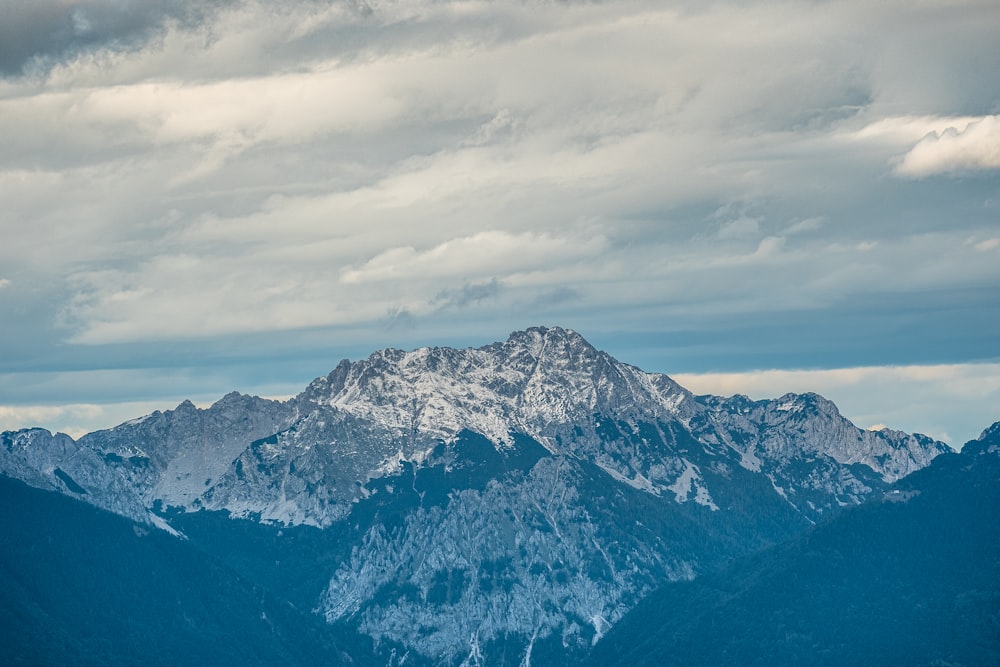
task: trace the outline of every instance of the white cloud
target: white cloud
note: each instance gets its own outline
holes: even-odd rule
[[[0,405],[0,430],[16,430],[21,428],[40,427],[56,432],[63,432],[75,438],[93,430],[110,427],[129,418],[143,415],[157,408],[148,403],[125,403],[112,406],[95,404],[38,405]]]
[[[8,287],[12,284],[10,279],[4,278],[0,278],[0,289],[2,289]]]
[[[903,158],[896,170],[901,175],[919,177],[962,170],[983,170],[1000,169],[1000,116],[986,116],[938,131],[931,132],[918,142]]]
[[[859,129],[850,131],[845,135],[847,139],[854,141],[867,141],[888,142],[899,145],[911,145],[930,135],[936,135],[955,127],[965,127],[982,118],[973,116],[888,116],[869,123]]]
[[[784,230],[783,234],[788,235],[792,235],[806,233],[821,229],[826,222],[825,218],[819,217],[810,217],[794,223]]]
[[[575,261],[585,258],[593,258],[606,249],[606,242],[599,235],[580,240],[554,237],[547,234],[522,233],[516,234],[493,230],[447,241],[422,252],[410,247],[397,247],[385,251],[356,268],[348,268],[342,272],[341,281],[346,284],[355,284],[377,281],[409,281],[441,276],[451,278],[471,278],[544,269],[570,260]]]

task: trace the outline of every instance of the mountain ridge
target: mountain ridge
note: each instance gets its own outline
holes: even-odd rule
[[[839,465],[863,464],[889,483],[922,466],[945,448],[927,437],[894,431],[862,431],[841,416],[832,402],[810,393],[754,402],[743,397],[695,396],[664,374],[643,372],[593,348],[579,333],[558,327],[536,327],[511,334],[507,341],[461,350],[428,346],[408,352],[391,348],[374,352],[365,361],[342,361],[329,374],[316,379],[289,401],[273,401],[231,392],[204,411],[185,400],[176,409],[152,414],[80,437],[79,444],[104,456],[140,491],[144,504],[199,508],[232,509],[249,491],[233,466],[241,457],[244,470],[255,464],[250,448],[267,449],[265,439],[318,442],[351,439],[377,445],[377,459],[353,471],[356,480],[341,479],[340,491],[329,490],[327,499],[341,508],[321,517],[314,511],[292,511],[283,518],[327,525],[361,496],[350,489],[351,483],[397,469],[401,459],[420,463],[439,443],[466,429],[484,435],[500,448],[508,444],[513,431],[527,434],[551,451],[591,459],[618,480],[657,494],[669,493],[712,506],[697,466],[689,460],[676,470],[637,456],[610,456],[600,430],[608,427],[595,416],[655,424],[658,419],[680,423],[708,447],[727,447],[740,454],[739,465],[758,472],[763,464],[758,453],[773,463],[768,477],[788,475],[788,461],[803,453],[803,443],[811,447],[809,454],[832,457]],[[270,507],[258,503],[246,510],[279,521],[284,499],[273,498]],[[864,478],[842,484],[862,492],[870,486]],[[814,410],[813,418],[796,421],[797,413]],[[673,437],[661,430],[654,437],[664,443]],[[141,443],[158,442],[150,457]],[[757,437],[762,428],[769,429],[769,437]]]
[[[577,660],[643,597],[665,582],[689,579],[712,565],[783,540],[844,507],[858,505],[951,448],[924,436],[856,428],[830,402],[815,394],[790,394],[766,401],[694,395],[663,374],[645,372],[592,347],[579,333],[557,327],[534,327],[483,347],[377,351],[361,361],[343,361],[286,402],[231,393],[204,410],[188,402],[74,440],[42,431],[3,434],[0,472],[166,529],[182,525],[211,542],[198,525],[216,514],[263,527],[274,540],[282,527],[309,527],[340,536],[339,560],[328,563],[326,588],[314,591],[314,608],[330,623],[351,628],[400,653],[475,664],[477,655],[528,663],[533,655],[560,662]]]

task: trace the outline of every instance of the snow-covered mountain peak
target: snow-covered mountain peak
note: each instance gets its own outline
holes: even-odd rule
[[[315,380],[300,398],[374,420],[400,432],[419,433],[448,438],[465,429],[481,433],[498,444],[509,444],[511,431],[522,431],[548,444],[550,427],[588,420],[597,413],[626,416],[640,412],[649,415],[677,415],[690,394],[664,375],[648,374],[592,347],[581,335],[569,329],[538,327],[512,333],[507,340],[478,348],[461,349],[426,347],[407,352],[393,349],[381,350],[358,362],[343,361],[326,377]]]
[[[535,359],[540,359],[547,351],[553,356],[566,358],[598,357],[606,354],[595,348],[581,335],[573,330],[560,327],[547,327],[540,326],[529,328],[525,330],[512,332],[506,342],[494,344],[504,348],[508,355],[514,355],[518,351],[522,350]]]

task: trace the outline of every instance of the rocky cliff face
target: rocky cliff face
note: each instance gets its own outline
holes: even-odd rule
[[[942,443],[893,431],[863,432],[841,416],[832,403],[814,394],[787,395],[773,401],[694,396],[664,375],[646,373],[595,349],[575,332],[558,328],[536,328],[512,334],[507,341],[475,349],[382,350],[359,362],[345,361],[289,402],[276,402],[232,393],[205,411],[188,404],[73,440],[38,430],[4,435],[2,471],[36,486],[58,490],[127,516],[151,516],[151,508],[220,511],[243,520],[335,530],[350,525],[351,555],[331,569],[327,589],[316,592],[317,608],[330,622],[352,625],[381,643],[389,655],[443,659],[443,663],[530,663],[532,654],[561,662],[580,655],[645,594],[665,581],[694,577],[705,565],[788,536],[834,508],[858,503],[949,449]]]
[[[114,428],[87,434],[80,439],[80,446],[101,453],[110,467],[120,472],[150,507],[156,500],[167,506],[189,507],[230,468],[234,459],[245,450],[249,442],[270,435],[291,423],[295,414],[294,405],[241,395],[233,391],[206,410],[200,410],[187,400],[171,411],[154,413],[122,424]]]
[[[789,394],[773,400],[752,401],[740,395],[725,399],[709,396],[698,398],[708,409],[714,423],[722,425],[724,431],[734,438],[731,443],[745,458],[749,467],[757,466],[756,461],[786,462],[804,454],[829,456],[842,465],[862,464],[890,483],[929,464],[936,455],[950,449],[943,449],[929,437],[918,434],[912,435],[889,429],[873,431],[859,429],[841,415],[832,402],[816,394],[809,393],[801,395]]]
[[[711,396],[697,397],[706,410],[700,414],[693,427],[699,438],[710,443],[723,443],[740,457],[740,466],[766,476],[777,492],[807,518],[814,520],[832,507],[858,504],[875,490],[929,464],[935,456],[951,450],[948,446],[923,435],[890,430],[870,431],[860,429],[840,414],[833,403],[814,393],[789,394],[773,400],[753,401],[743,396],[724,398]]]
[[[9,477],[21,480],[34,487],[59,492],[141,523],[160,523],[150,512],[134,487],[107,463],[100,453],[75,441],[65,434],[52,434],[42,428],[0,433],[0,472]]]

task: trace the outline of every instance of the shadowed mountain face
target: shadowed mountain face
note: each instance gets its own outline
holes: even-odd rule
[[[51,492],[42,491],[0,476],[0,570],[4,583],[0,588],[0,662],[11,665],[157,665],[206,664],[240,666],[288,665],[373,664],[370,642],[347,634],[346,640],[306,610],[298,610],[235,573],[231,567],[186,541]]]
[[[691,579],[720,563],[792,537],[823,518],[885,492],[890,484],[928,464],[948,446],[919,435],[858,430],[821,396],[791,394],[769,401],[692,395],[664,375],[646,373],[595,349],[575,332],[558,328],[536,328],[512,334],[507,341],[475,349],[383,350],[358,363],[345,361],[286,403],[232,393],[204,411],[189,403],[74,440],[37,429],[1,435],[0,469],[5,475],[188,537],[190,543],[229,564],[240,576],[330,623],[374,640],[381,659],[444,664],[576,663],[641,599],[666,583]]]
[[[1000,530],[995,513],[1000,504],[1000,421],[956,454],[944,455],[864,505],[845,512],[781,547],[773,548],[691,582],[667,585],[645,599],[607,634],[592,654],[592,665],[830,664],[993,665],[1000,663]]]

